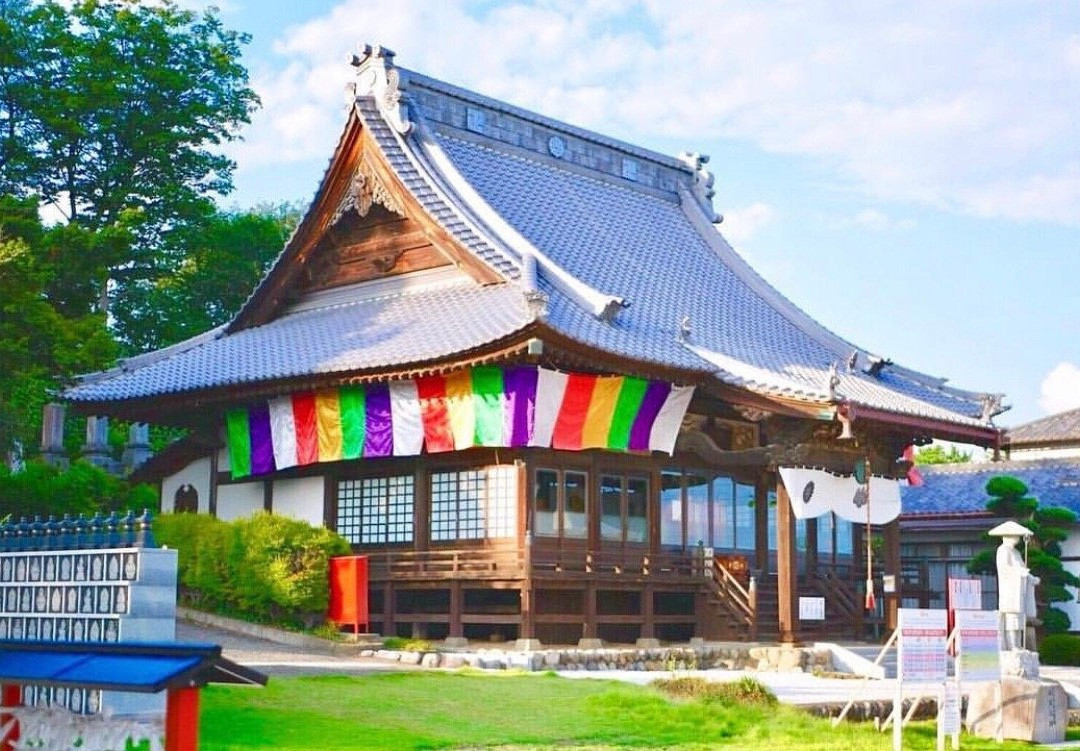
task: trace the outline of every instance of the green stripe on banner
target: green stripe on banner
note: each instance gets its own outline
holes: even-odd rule
[[[477,366],[472,369],[471,378],[475,419],[474,444],[484,446],[501,446],[503,442],[504,423],[503,400],[503,370],[498,366]]]
[[[619,393],[608,436],[608,448],[623,451],[628,449],[630,434],[634,421],[641,407],[646,391],[648,382],[643,379],[626,376]]]
[[[355,459],[361,457],[364,445],[366,420],[365,397],[365,390],[363,386],[343,386],[339,392],[340,417],[343,436],[343,459]]]
[[[226,431],[229,453],[231,475],[234,480],[251,475],[251,448],[248,413],[245,408],[227,409],[226,416]]]

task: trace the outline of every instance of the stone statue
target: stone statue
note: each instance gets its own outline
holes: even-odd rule
[[[1025,648],[1024,637],[1028,618],[1036,616],[1034,592],[1040,580],[1031,574],[1017,547],[1020,540],[1031,535],[1031,531],[1012,521],[999,525],[989,532],[991,536],[1001,537],[1002,541],[996,552],[996,561],[998,581],[998,610],[1002,613],[1004,648],[1012,650]]]

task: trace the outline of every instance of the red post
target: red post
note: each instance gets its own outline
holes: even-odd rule
[[[13,684],[4,684],[0,690],[0,706],[7,707],[22,706],[22,693],[21,686]],[[12,751],[14,742],[18,740],[20,735],[17,723],[10,732],[0,737],[0,751]],[[0,729],[13,719],[13,715],[6,713],[0,713]]]
[[[199,688],[182,688],[168,690],[165,724],[165,751],[198,751]]]

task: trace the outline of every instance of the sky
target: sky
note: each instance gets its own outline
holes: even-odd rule
[[[964,388],[1005,393],[1011,409],[996,420],[1006,427],[1080,405],[1080,3],[983,0],[765,3],[574,0],[509,1],[469,0],[227,0],[219,5],[226,25],[253,35],[244,57],[263,106],[228,153],[237,161],[236,188],[222,203],[240,209],[264,201],[309,201],[345,122],[345,86],[353,75],[348,56],[366,42],[396,50],[396,64],[667,154],[689,151],[710,154],[722,232],[765,278],[819,321],[861,347]]]

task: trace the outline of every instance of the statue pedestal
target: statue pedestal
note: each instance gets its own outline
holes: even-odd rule
[[[1031,680],[1015,677],[1005,677],[1001,680],[1002,724],[1003,738],[1042,743],[1058,743],[1063,741],[1068,720],[1068,697],[1059,683],[1047,680]],[[998,730],[998,684],[991,682],[975,685],[969,696],[966,724],[969,732],[983,738],[995,738]]]

